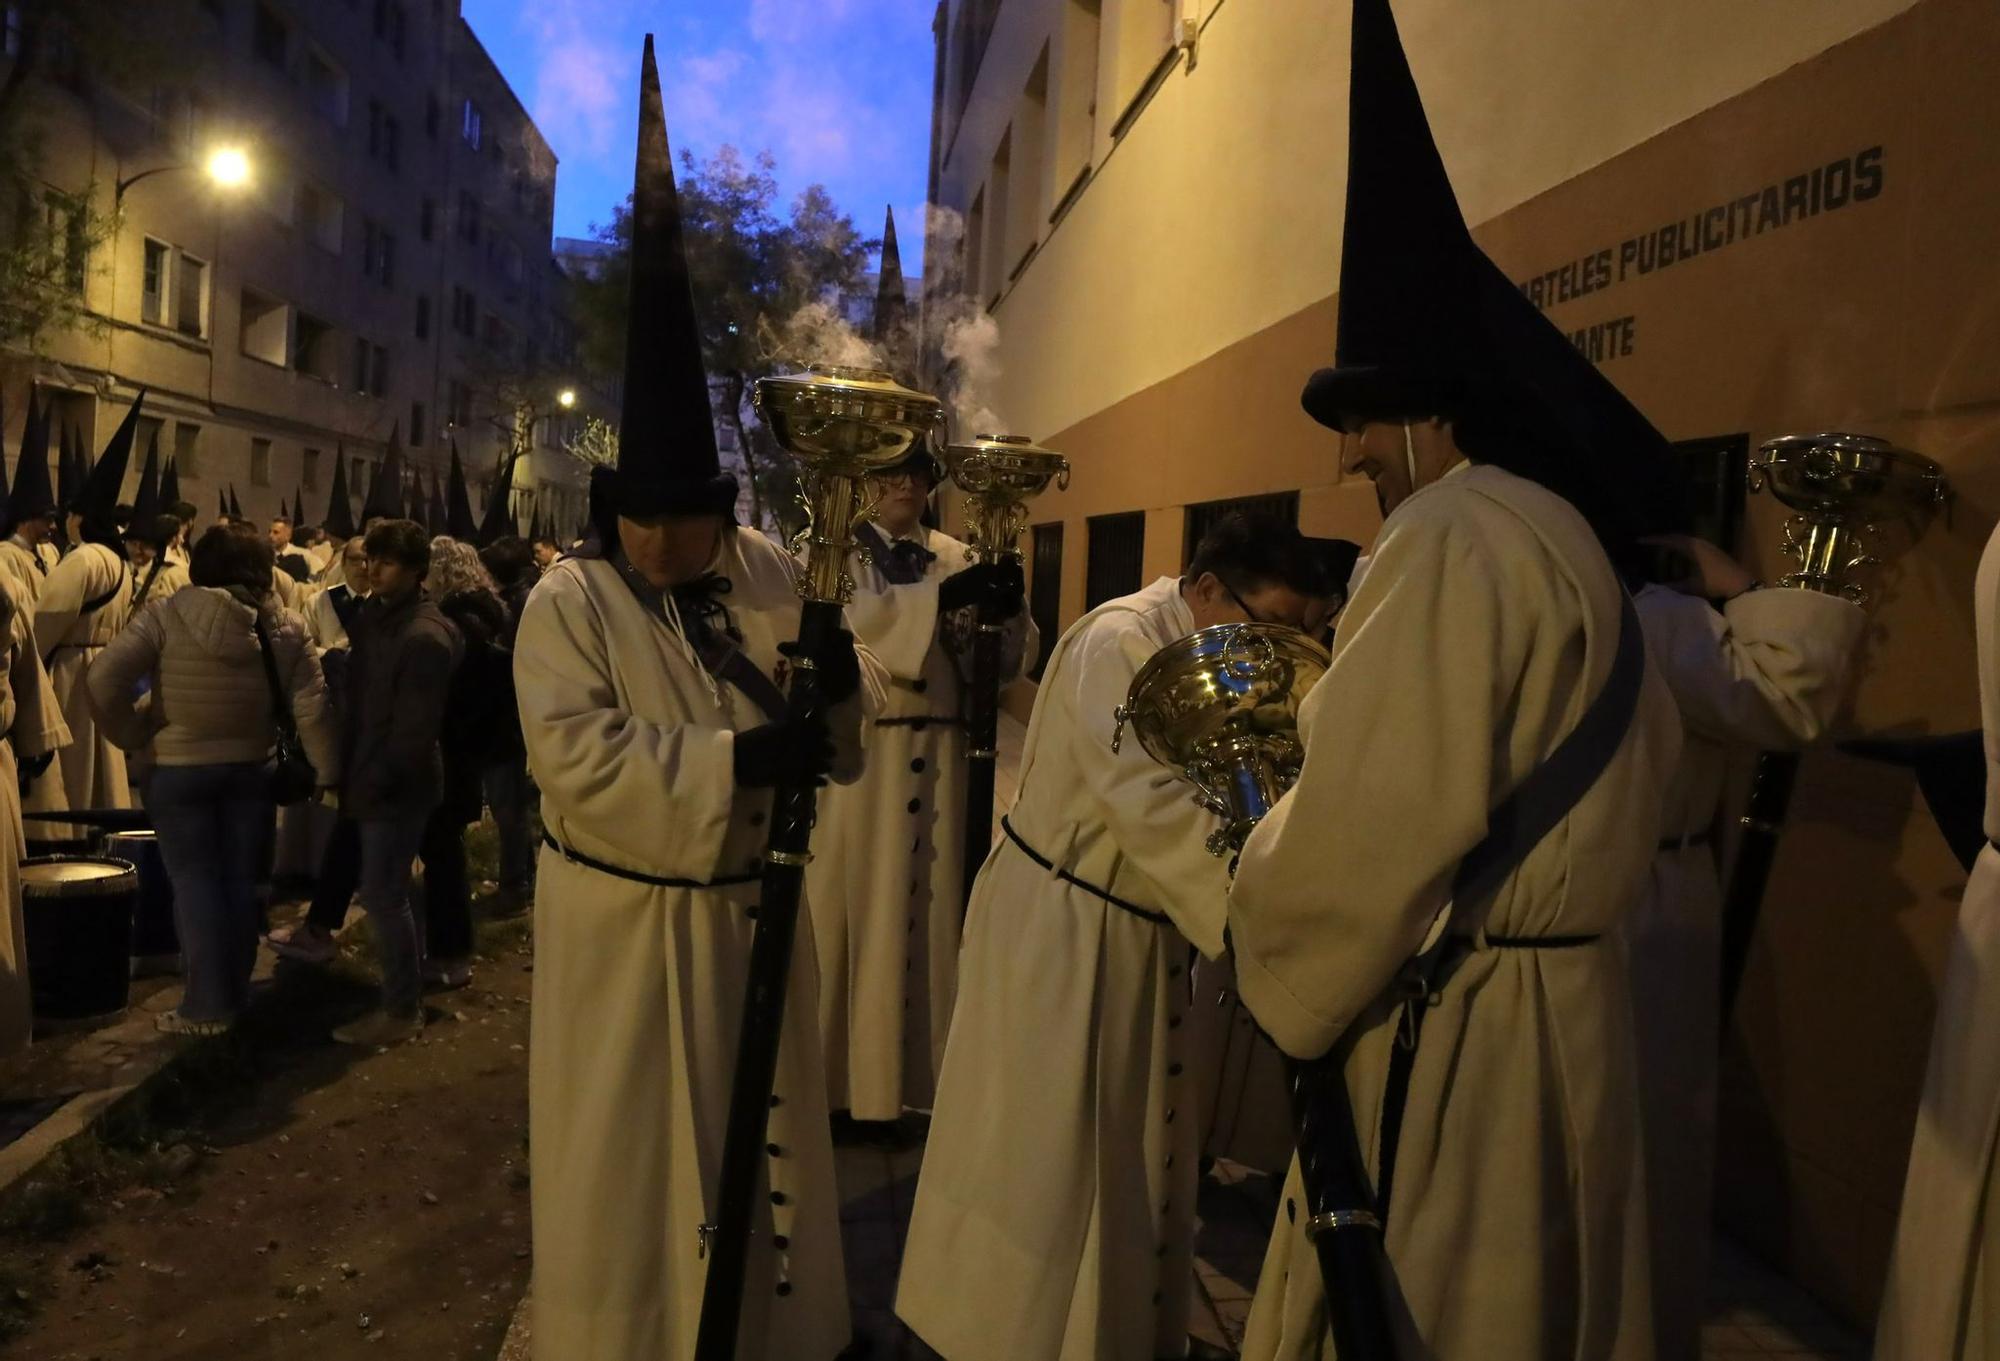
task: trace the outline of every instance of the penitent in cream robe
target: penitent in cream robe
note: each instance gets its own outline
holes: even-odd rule
[[[1297,782],[1247,841],[1230,896],[1229,921],[1241,996],[1281,1049],[1298,1057],[1320,1056],[1353,1026],[1344,1068],[1372,1178],[1380,1167],[1376,1126],[1397,1019],[1388,988],[1433,927],[1460,861],[1487,833],[1489,810],[1558,746],[1605,683],[1619,639],[1622,589],[1586,522],[1562,499],[1496,468],[1463,466],[1401,504],[1385,522],[1368,575],[1339,623],[1332,666],[1302,707],[1305,764]],[[1616,927],[1641,886],[1659,837],[1661,800],[1680,744],[1671,696],[1649,669],[1632,727],[1597,783],[1488,900],[1451,904],[1451,927],[1476,941],[1423,1023],[1400,1145],[1385,1243],[1398,1287],[1402,1356],[1447,1361],[1643,1361],[1653,1355],[1630,994]],[[1294,1160],[1243,1343],[1246,1361],[1332,1357],[1325,1302]],[[1579,937],[1571,948],[1499,948],[1486,939]]]
[[[1876,1361],[1986,1361],[2000,1356],[2000,1163],[1995,1156],[2000,1144],[2000,851],[1990,844],[1979,852],[1962,900],[1947,959],[1876,1342]],[[1975,584],[1975,623],[1987,773],[1985,829],[1989,842],[2000,835],[2000,530],[1996,530],[1981,559]]]
[[[851,627],[889,672],[887,704],[873,722],[867,770],[858,782],[823,793],[808,880],[820,966],[820,1006],[831,1106],[860,1120],[893,1121],[905,1108],[930,1109],[955,997],[963,903],[967,763],[962,686],[944,639],[953,619],[938,610],[939,584],[971,563],[967,546],[940,532],[919,527],[911,539],[933,556],[921,581],[892,584],[877,563],[850,562],[858,587],[846,610]],[[1035,637],[1024,610],[1002,634],[1002,684],[1018,676]]]
[[[751,881],[720,888],[657,887],[608,874],[545,846],[537,878],[530,1104],[535,1283],[533,1343],[539,1361],[685,1361],[692,1356],[707,1266],[697,1228],[712,1219],[759,889],[755,877],[769,831],[771,791],[739,789],[733,779],[733,736],[770,720],[741,689],[709,677],[607,561],[567,559],[543,576],[523,612],[513,662],[524,735],[548,834],[577,855],[651,876],[706,884],[740,875]],[[817,1018],[811,921],[801,913],[787,998],[764,1174],[755,1203],[738,1357],[743,1361],[831,1361],[851,1340]],[[775,683],[800,616],[790,559],[757,533],[729,531],[711,568],[731,583],[725,602],[749,660]],[[863,693],[833,711],[839,779],[858,774],[861,722],[881,701],[879,666],[863,655]]]
[[[1047,868],[1006,837],[992,849],[976,882],[960,961],[959,992],[903,1260],[896,1313],[949,1361],[1148,1361],[1185,1352],[1191,1295],[1198,1099],[1187,1046],[1190,946],[1219,955],[1227,866],[1203,848],[1217,821],[1193,802],[1191,788],[1129,738],[1112,753],[1113,714],[1138,670],[1162,647],[1194,630],[1175,578],[1163,578],[1136,594],[1099,605],[1056,643],[1035,700],[1010,825]],[[1058,875],[1059,870],[1122,899],[1121,907]]]
[[[1797,589],[1756,590],[1739,596],[1718,611],[1702,600],[1659,586],[1647,586],[1635,598],[1650,658],[1665,680],[1681,714],[1685,734],[1681,757],[1668,791],[1661,838],[1646,884],[1623,928],[1631,959],[1659,1361],[1696,1361],[1707,1295],[1721,1015],[1721,889],[1711,840],[1731,763],[1754,749],[1797,750],[1820,737],[1841,697],[1848,663],[1866,620],[1860,607],[1841,598]]]

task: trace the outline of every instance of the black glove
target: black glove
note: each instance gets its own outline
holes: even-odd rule
[[[47,770],[54,759],[56,753],[51,751],[38,756],[21,758],[17,764],[17,782],[20,792],[25,795],[34,781]]]
[[[950,611],[973,606],[986,606],[1001,617],[1011,617],[1020,610],[1024,595],[1024,576],[1019,562],[1009,560],[998,563],[982,562],[974,564],[944,579],[939,586],[939,609]]]
[[[819,692],[824,703],[830,706],[844,702],[858,692],[860,685],[860,669],[852,635],[847,629],[836,630],[828,642],[813,658]],[[795,658],[799,655],[797,643],[784,643],[778,648],[782,655]]]
[[[823,787],[833,762],[833,742],[823,718],[806,721],[790,720],[736,733],[733,745],[733,768],[736,785],[747,788],[767,788],[785,784],[811,783]]]

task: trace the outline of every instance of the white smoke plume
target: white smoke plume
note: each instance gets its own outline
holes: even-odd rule
[[[759,346],[773,363],[801,368],[813,363],[819,363],[872,368],[884,368],[882,352],[849,324],[833,299],[824,299],[806,304],[789,316],[773,323],[766,319],[759,320]]]
[[[1001,370],[999,326],[978,297],[976,280],[969,290],[964,276],[966,223],[962,213],[932,204],[927,212],[926,241],[927,282],[924,303],[924,332],[933,339],[943,366],[939,379],[940,395],[952,409],[955,439],[1012,433],[995,407]]]

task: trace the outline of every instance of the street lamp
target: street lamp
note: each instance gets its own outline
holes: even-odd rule
[[[557,403],[566,410],[572,408],[576,405],[577,396],[574,388],[564,388],[557,395]]]
[[[200,167],[219,188],[233,189],[249,183],[253,167],[246,151],[238,146],[220,146],[212,150]],[[158,174],[198,168],[191,163],[178,163],[149,169],[117,181],[114,190],[114,208],[121,204],[126,192],[139,182]]]

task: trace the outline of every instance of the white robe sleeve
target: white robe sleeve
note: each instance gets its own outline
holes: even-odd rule
[[[866,644],[889,674],[907,681],[922,677],[939,621],[938,593],[942,578],[935,575],[908,585],[889,584],[874,568],[859,568],[860,580],[846,611],[848,626],[858,640]]]
[[[1727,744],[1796,751],[1820,738],[1842,696],[1848,665],[1865,625],[1865,612],[1850,601],[1817,592],[1785,588],[1750,591],[1729,602],[1720,613],[1703,601],[1656,587],[1641,592],[1637,605],[1654,663],[1668,684],[1689,731]]]
[[[1303,1059],[1323,1054],[1419,948],[1449,893],[1450,880],[1463,857],[1484,837],[1493,796],[1494,744],[1509,699],[1500,680],[1519,674],[1521,643],[1502,631],[1508,575],[1442,517],[1421,515],[1390,527],[1378,546],[1369,575],[1341,620],[1333,665],[1301,707],[1301,730],[1306,756],[1299,778],[1245,843],[1229,898],[1229,926],[1241,996],[1283,1051]]]
[[[517,696],[530,765],[555,824],[572,823],[631,867],[659,876],[707,881],[717,876],[735,794],[732,731],[691,721],[669,724],[640,719],[620,706],[602,619],[581,583],[554,575],[533,593],[521,618],[514,656]],[[651,650],[639,639],[632,652],[643,657]]]
[[[115,590],[124,578],[123,562],[107,551],[93,551],[94,546],[86,545],[65,557],[51,569],[38,594],[35,624],[36,635],[45,653],[71,640],[85,604]]]
[[[1158,651],[1159,643],[1140,628],[1135,616],[1107,616],[1075,640],[1063,667],[1074,679],[1071,699],[1080,748],[1076,761],[1115,844],[1162,893],[1161,906],[1187,939],[1211,959],[1221,955],[1228,880],[1227,861],[1205,851],[1206,837],[1219,826],[1216,817],[1194,801],[1193,789],[1172,770],[1154,760],[1128,730],[1117,754],[1111,750],[1116,708],[1126,701],[1134,675]]]
[[[860,687],[856,694],[828,711],[829,728],[834,748],[834,759],[829,778],[836,784],[852,784],[859,780],[865,769],[865,749],[874,718],[885,710],[889,673],[871,648],[857,639],[855,650],[860,669]]]
[[[31,615],[22,606],[12,587],[5,587],[7,627],[12,649],[8,665],[12,715],[5,735],[18,758],[37,758],[70,744],[72,739],[36,642]]]

